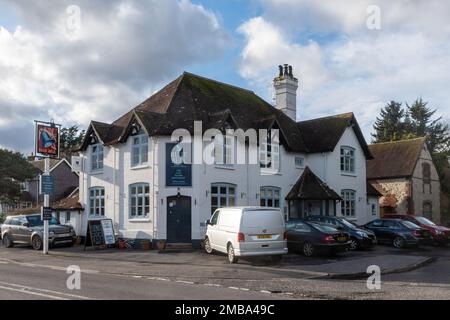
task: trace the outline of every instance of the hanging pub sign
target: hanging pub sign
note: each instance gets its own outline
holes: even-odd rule
[[[166,187],[192,187],[192,171],[190,146],[189,144],[167,143],[166,146]]]
[[[35,121],[36,125],[35,144],[35,153],[37,157],[59,158],[60,140],[60,126],[49,122],[45,122]]]

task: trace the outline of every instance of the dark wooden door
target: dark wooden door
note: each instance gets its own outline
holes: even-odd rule
[[[167,197],[167,243],[192,243],[191,232],[192,225],[191,222],[191,198],[184,196],[176,196],[172,197]]]

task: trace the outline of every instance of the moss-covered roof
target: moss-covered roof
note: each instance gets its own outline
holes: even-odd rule
[[[372,157],[353,114],[348,114],[297,123],[292,119],[251,91],[185,72],[161,90],[115,121],[108,127],[105,123],[93,122],[88,130],[96,133],[105,144],[112,144],[123,142],[129,133],[128,127],[135,120],[142,124],[150,135],[171,135],[175,129],[186,129],[193,134],[194,130],[194,121],[201,121],[203,132],[211,128],[221,129],[225,121],[231,121],[236,127],[244,130],[253,129],[266,129],[279,128],[281,133],[281,143],[290,151],[310,153],[332,151],[347,127],[353,126],[368,159]],[[89,144],[86,140],[83,145],[82,150]]]
[[[370,145],[369,147],[375,159],[367,161],[367,179],[380,179],[409,177],[412,176],[415,167],[426,140],[425,138],[414,139],[375,144]]]
[[[345,113],[343,114],[320,118],[299,122],[298,124],[308,151],[312,153],[323,152],[332,152],[341,138],[347,128],[352,127],[365,154],[367,159],[371,159],[372,155],[370,151],[359,126],[353,113]]]

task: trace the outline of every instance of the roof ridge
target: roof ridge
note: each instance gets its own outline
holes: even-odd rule
[[[402,143],[409,142],[417,140],[426,140],[426,137],[415,137],[417,138],[405,139],[400,140],[385,142],[373,143],[368,146],[373,146],[387,144],[391,144]]]
[[[185,71],[184,71],[182,76],[188,75],[191,76],[201,79],[213,82],[220,85],[223,85],[240,90],[245,91],[250,93],[255,94],[255,92],[251,90],[240,87],[227,83],[212,79],[202,76]]]
[[[345,115],[349,115],[354,116],[354,113],[352,112],[348,112],[340,114],[339,114],[328,116],[327,116],[305,120],[297,122],[297,124],[307,122],[321,120],[335,118],[341,117]]]

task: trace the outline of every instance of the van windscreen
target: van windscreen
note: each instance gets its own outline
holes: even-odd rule
[[[257,227],[278,226],[283,226],[284,224],[283,218],[279,211],[245,211],[243,215],[243,226],[248,227]]]

